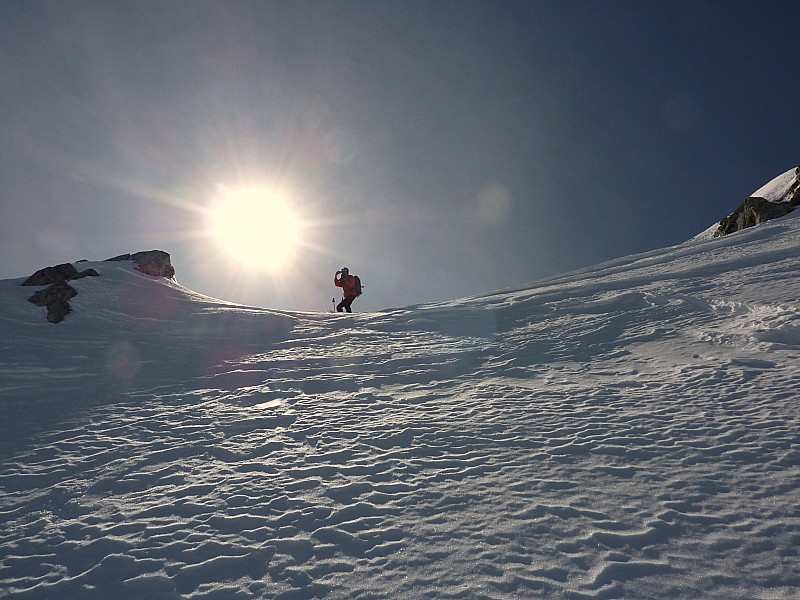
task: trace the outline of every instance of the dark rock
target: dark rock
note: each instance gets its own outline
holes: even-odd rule
[[[79,273],[72,264],[66,263],[51,267],[47,267],[38,271],[29,277],[22,285],[29,286],[49,285],[50,286],[35,293],[28,300],[39,306],[46,306],[48,310],[47,315],[48,322],[58,323],[72,310],[68,301],[77,294],[76,290],[65,282],[89,276],[100,276],[95,269],[87,269]]]
[[[140,252],[131,256],[132,260],[138,264],[137,269],[142,272],[150,275],[168,278],[173,278],[175,274],[175,270],[171,264],[169,254],[165,252],[157,250]]]
[[[87,269],[79,273],[72,264],[66,263],[58,265],[44,268],[36,272],[23,282],[21,285],[26,286],[35,286],[48,285],[64,281],[69,281],[89,276],[99,276],[99,273],[94,269]]]
[[[78,279],[83,278],[89,276],[100,276],[99,272],[92,268],[89,268],[77,274],[73,279]]]
[[[68,300],[77,295],[77,291],[71,286],[65,282],[61,281],[53,284],[48,287],[33,294],[28,300],[38,306],[45,306],[55,300]]]
[[[771,202],[759,197],[750,197],[729,216],[721,220],[718,228],[713,237],[720,237],[785,215],[793,211],[796,206],[783,202],[779,203]]]
[[[71,263],[57,265],[44,268],[37,271],[22,283],[23,286],[35,286],[48,285],[72,279],[79,273]]]
[[[29,298],[29,301],[39,306],[46,306],[48,310],[47,315],[47,320],[52,323],[59,323],[72,310],[68,301],[76,295],[78,292],[63,280],[52,284],[43,290],[38,291]]]
[[[139,252],[132,254],[124,254],[106,260],[109,261],[125,261],[129,260],[137,263],[137,270],[150,275],[168,278],[173,278],[175,274],[175,270],[171,264],[170,259],[170,255],[166,252],[157,250]]]

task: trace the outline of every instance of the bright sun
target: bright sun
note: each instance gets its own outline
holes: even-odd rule
[[[300,222],[292,211],[286,200],[268,190],[251,188],[231,190],[223,188],[219,190],[215,203],[210,210],[211,228],[214,235],[234,259],[250,267],[262,268],[276,270],[286,265],[299,242]]]

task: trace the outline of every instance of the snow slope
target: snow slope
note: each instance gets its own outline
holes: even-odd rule
[[[793,168],[777,177],[752,194],[752,196],[763,198],[770,202],[787,202],[791,193],[793,192],[797,185],[798,177],[797,168]]]
[[[476,598],[800,598],[800,305],[800,218],[795,214],[736,234],[631,256],[520,289],[480,297],[372,314],[292,314],[225,304],[137,272],[127,263],[90,263],[102,276],[75,281],[74,312],[58,325],[48,324],[18,280],[0,282],[0,484],[0,596],[11,598],[356,598],[361,599]]]

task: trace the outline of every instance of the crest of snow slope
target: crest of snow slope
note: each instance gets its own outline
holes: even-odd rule
[[[752,196],[763,198],[770,202],[785,202],[790,191],[793,190],[797,181],[797,169],[793,168],[774,179],[752,194]]]
[[[481,297],[372,314],[288,314],[221,303],[125,268],[97,263],[101,277],[75,281],[74,311],[59,325],[48,324],[17,281],[0,282],[0,399],[4,412],[0,434],[0,595],[12,598],[720,598],[796,598],[800,589],[800,428],[798,403],[800,343],[800,219],[793,215],[728,236],[628,257],[520,289]]]

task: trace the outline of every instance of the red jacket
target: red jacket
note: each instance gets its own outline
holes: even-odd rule
[[[338,287],[342,287],[345,298],[353,298],[357,297],[355,278],[352,274],[348,274],[347,276],[343,276],[340,280],[335,275],[334,280],[334,284]]]

